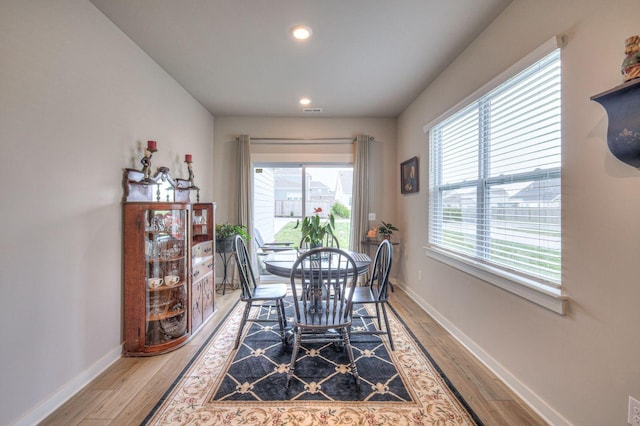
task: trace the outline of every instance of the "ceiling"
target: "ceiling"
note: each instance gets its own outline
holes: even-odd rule
[[[511,0],[138,0],[90,0],[93,4],[109,18],[207,109],[215,116],[357,117],[397,117],[433,79],[509,4]],[[301,23],[312,28],[313,36],[306,42],[295,41],[289,34],[290,27]],[[305,96],[313,100],[309,107],[322,108],[322,113],[304,113],[298,99]]]

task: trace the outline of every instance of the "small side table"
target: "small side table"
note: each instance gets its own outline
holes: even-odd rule
[[[366,239],[362,239],[360,243],[366,248],[367,252],[371,258],[373,263],[375,260],[375,251],[380,244],[382,240],[364,238]],[[400,243],[391,241],[391,246],[398,246]],[[393,293],[394,291],[394,287],[390,280],[389,285]],[[371,252],[371,247],[375,247],[372,255]]]
[[[230,262],[233,257],[234,253],[233,244],[226,244],[223,242],[217,241],[216,246],[216,251],[221,258],[223,267],[223,278],[222,282],[216,284],[216,292],[225,295],[226,290],[227,286],[232,290],[239,288],[228,278],[228,267]]]

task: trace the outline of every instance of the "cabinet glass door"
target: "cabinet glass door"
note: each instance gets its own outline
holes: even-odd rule
[[[193,237],[197,239],[199,237],[208,235],[208,227],[211,226],[208,222],[209,213],[207,208],[194,208],[193,211],[192,228],[193,226]]]
[[[187,333],[187,259],[187,210],[146,210],[145,239],[146,274],[146,345],[151,346],[169,342],[183,336]]]

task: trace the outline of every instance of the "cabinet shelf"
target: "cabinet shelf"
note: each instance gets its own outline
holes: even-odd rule
[[[164,284],[161,286],[153,288],[149,288],[148,291],[151,293],[174,289],[184,286],[185,282],[183,281],[177,282],[179,283],[168,285]]]
[[[181,256],[162,258],[164,257],[146,257],[146,261],[151,263],[152,262],[167,262],[178,261],[184,259],[184,255],[179,255]]]
[[[179,315],[185,312],[185,308],[182,308],[178,310],[168,310],[162,313],[152,314],[151,314],[147,317],[147,321],[150,322],[163,320],[171,318]]]

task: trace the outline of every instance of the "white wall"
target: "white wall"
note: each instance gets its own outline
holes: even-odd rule
[[[82,387],[86,381],[120,355],[122,304],[121,220],[122,168],[140,168],[138,147],[149,139],[157,140],[159,150],[152,158],[152,166],[166,165],[178,177],[187,177],[183,154],[191,153],[203,200],[212,200],[213,117],[87,0],[38,1],[3,0],[0,15],[0,197],[2,201],[2,228],[0,240],[0,279],[2,307],[0,311],[0,424],[32,423]]]
[[[217,208],[217,222],[236,221],[236,179],[235,175],[236,161],[236,137],[242,134],[263,138],[325,138],[354,137],[359,134],[373,135],[375,139],[370,148],[371,160],[370,167],[372,176],[370,202],[371,211],[376,212],[378,220],[395,221],[395,206],[384,197],[394,193],[399,185],[399,170],[396,170],[396,120],[379,118],[281,118],[259,117],[217,117],[215,121],[215,194],[215,198],[225,202],[219,202]],[[345,150],[352,150],[350,146],[341,145],[309,146],[304,149],[288,145],[267,148],[273,150],[270,156],[262,145],[253,148],[260,152],[261,161],[288,161],[293,158],[299,161],[301,157],[320,159],[324,161],[336,161],[340,158],[345,158]]]
[[[567,422],[578,425],[626,425],[628,394],[640,399],[640,308],[640,286],[636,262],[640,251],[640,172],[618,161],[608,152],[606,141],[607,118],[604,109],[589,97],[623,83],[620,73],[625,38],[640,32],[638,21],[640,3],[635,0],[515,0],[413,103],[401,116],[398,123],[398,159],[420,154],[423,169],[420,196],[398,196],[400,227],[411,232],[405,232],[406,257],[402,280],[411,292],[456,334],[550,420],[557,424]],[[422,248],[427,240],[427,138],[421,128],[555,34],[567,35],[567,44],[563,51],[563,177],[562,190],[563,212],[563,286],[571,299],[569,315],[563,317],[426,257]],[[422,270],[422,280],[418,281],[418,270]]]

